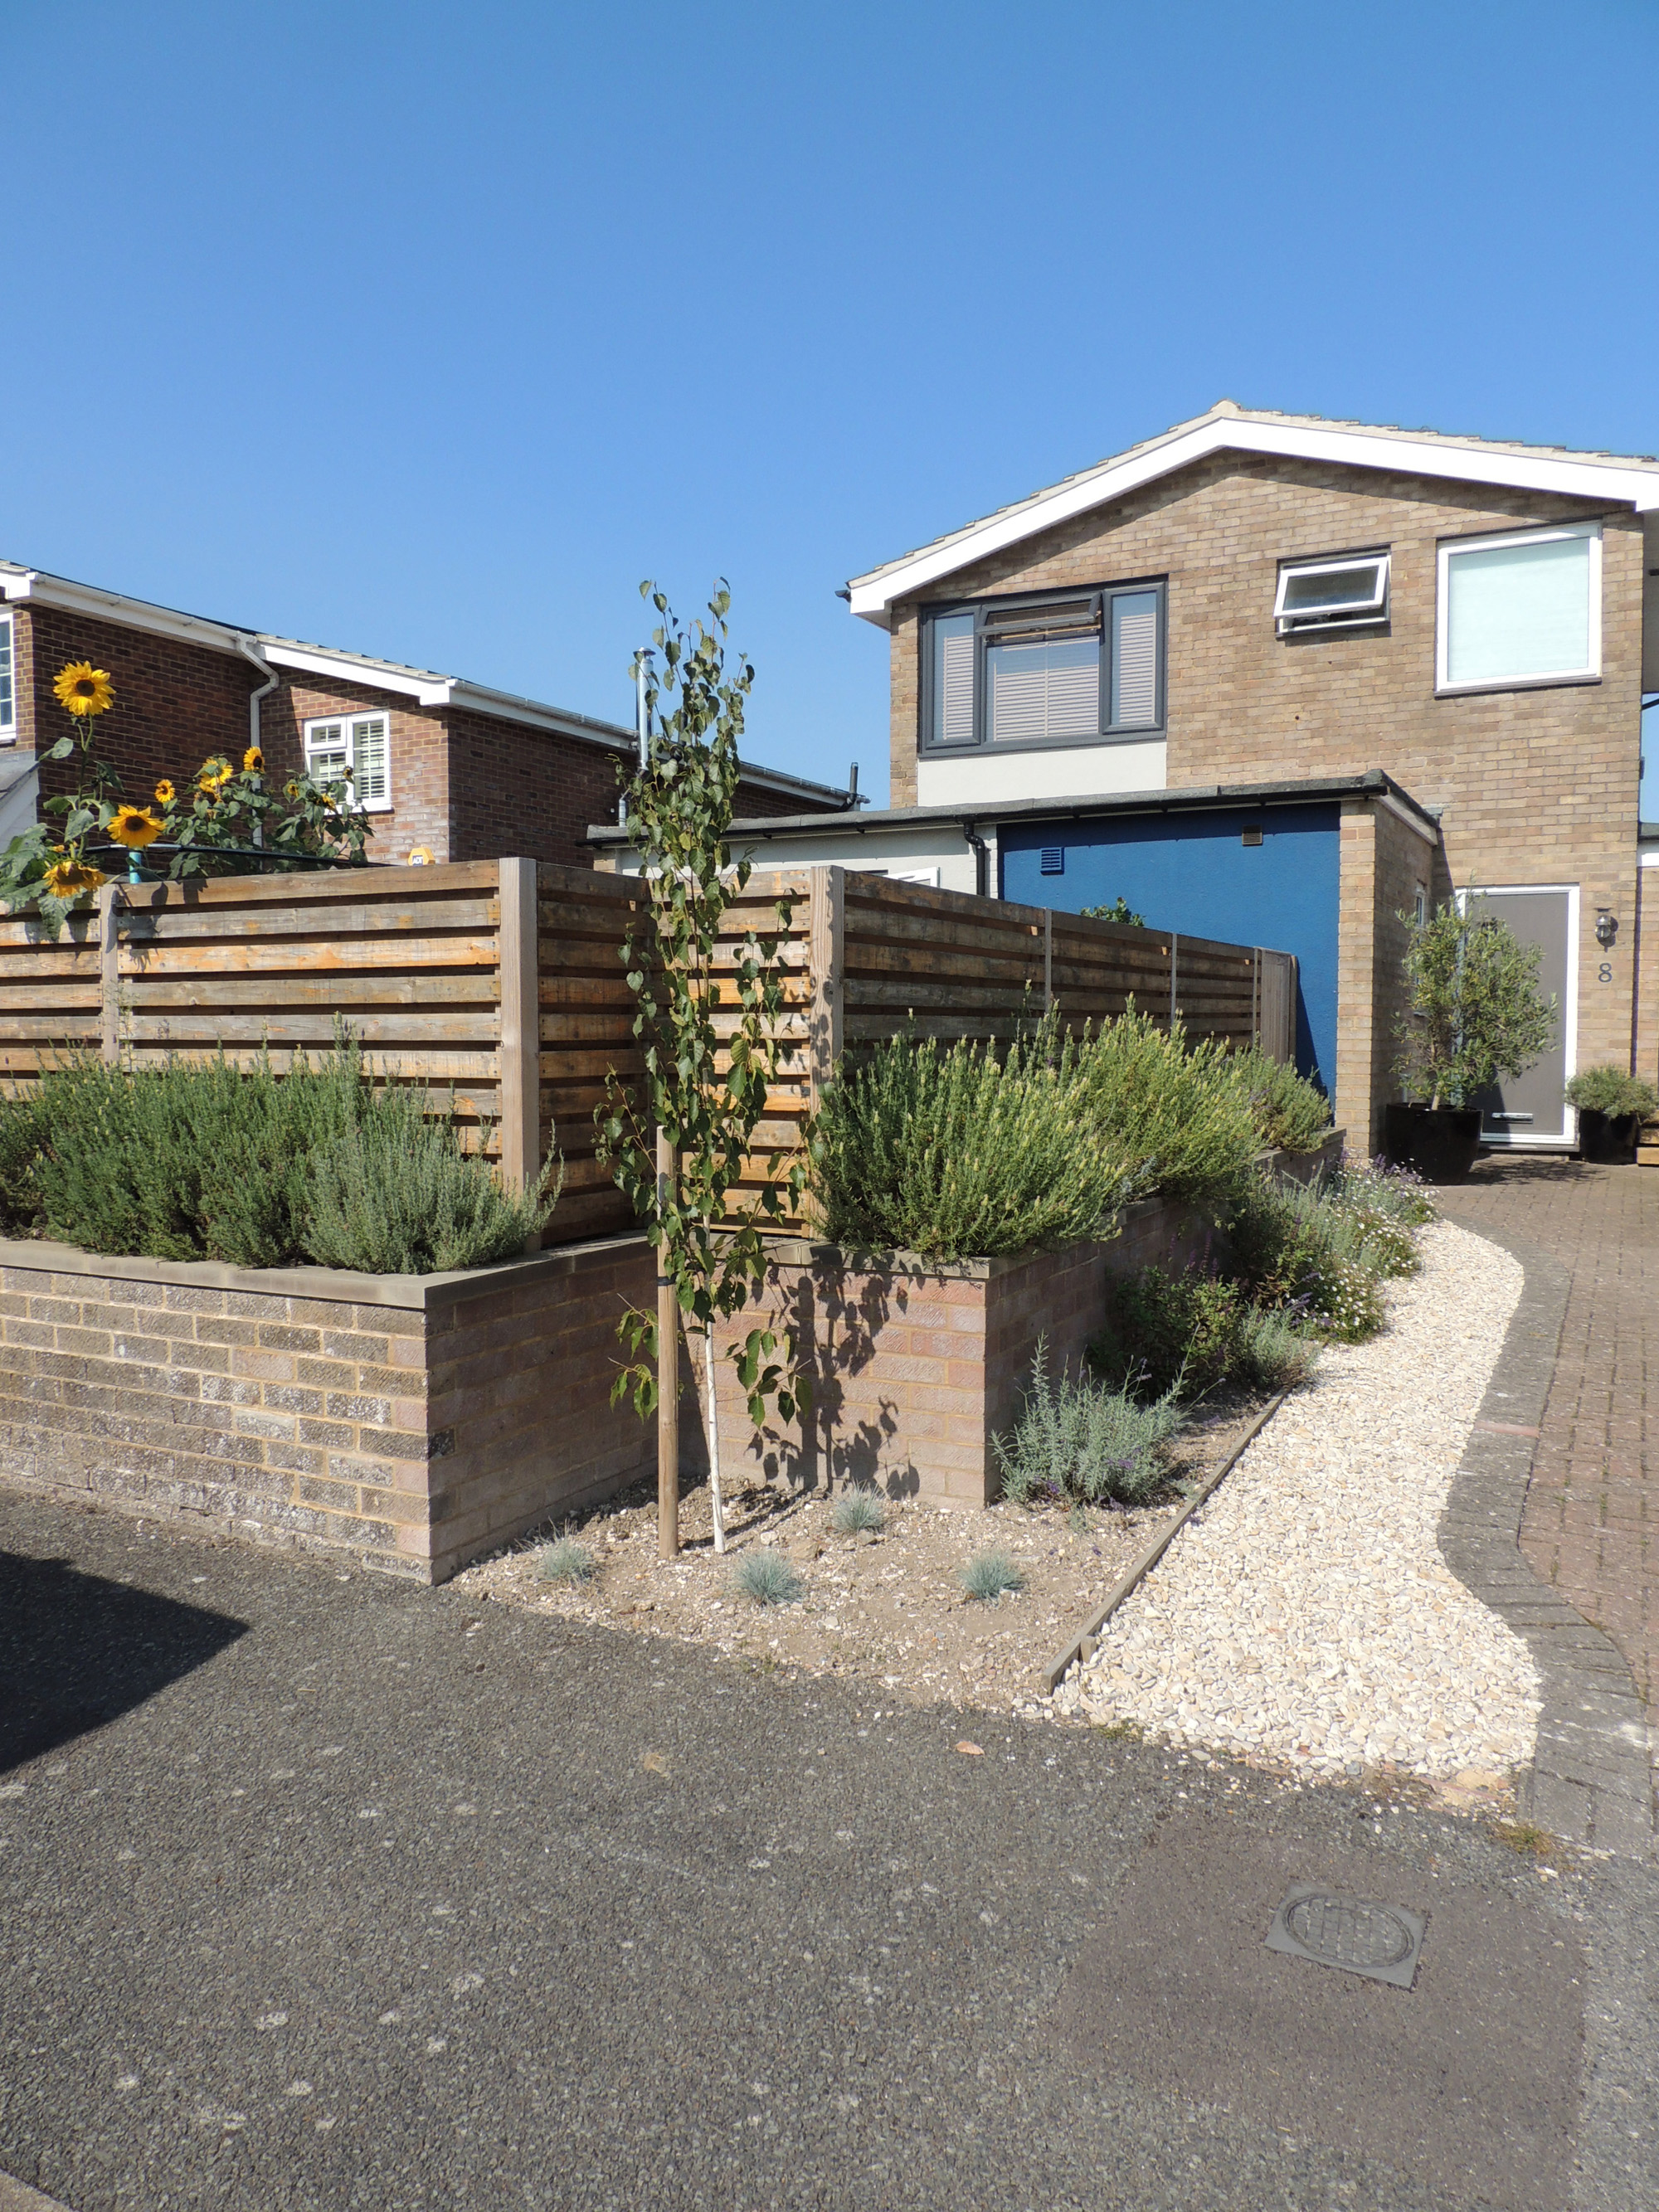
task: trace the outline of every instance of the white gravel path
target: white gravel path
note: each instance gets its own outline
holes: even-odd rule
[[[1331,1775],[1385,1765],[1436,1778],[1476,1770],[1492,1779],[1531,1759],[1539,1706],[1537,1677],[1525,1644],[1449,1573],[1436,1546],[1436,1527],[1522,1285],[1520,1264],[1487,1241],[1443,1221],[1421,1231],[1422,1271],[1390,1288],[1390,1325],[1365,1346],[1329,1347],[1309,1387],[1291,1397],[1106,1630],[1093,1659],[1059,1686],[1054,1707],[1094,1720],[1130,1720],[1158,1740],[1283,1761],[1311,1774]]]

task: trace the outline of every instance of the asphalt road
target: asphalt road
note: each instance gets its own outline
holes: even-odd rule
[[[860,1686],[751,1672],[698,1653],[247,1551],[11,1500],[0,1521],[0,2168],[79,2212],[178,2208],[710,2207],[1181,2208],[1659,2207],[1654,1973],[1659,1926],[1651,1871],[1600,1865],[1551,1878],[1467,1822],[1381,1809],[1360,1792],[1302,1790],[1103,1736],[956,1712],[891,1711]],[[1268,1952],[1261,1939],[1291,1881],[1319,1881],[1427,1915],[1424,1960],[1409,1993]]]

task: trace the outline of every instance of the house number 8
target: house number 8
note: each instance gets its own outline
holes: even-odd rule
[[[1599,981],[1603,983],[1611,983],[1613,980],[1613,973],[1611,963],[1607,962],[1601,962],[1599,966]]]

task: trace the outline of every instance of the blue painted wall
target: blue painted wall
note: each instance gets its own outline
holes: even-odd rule
[[[1001,826],[999,834],[1001,895],[1010,900],[1067,912],[1110,903],[1120,895],[1153,927],[1229,942],[1291,951],[1298,962],[1297,1069],[1334,1092],[1335,1071],[1340,810],[1330,805]],[[1042,873],[1041,852],[1059,847],[1062,872]],[[1258,848],[1241,844],[1245,826],[1261,826],[1264,839]]]

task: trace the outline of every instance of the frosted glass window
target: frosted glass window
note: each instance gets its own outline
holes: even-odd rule
[[[9,614],[0,614],[0,741],[9,742],[15,738],[16,727],[13,618]]]
[[[1589,532],[1443,549],[1445,582],[1442,612],[1444,629],[1444,683],[1448,685],[1492,684],[1595,672],[1596,623],[1591,599],[1596,541]]]
[[[933,743],[940,744],[972,743],[974,736],[975,617],[970,614],[937,619],[933,623]]]

